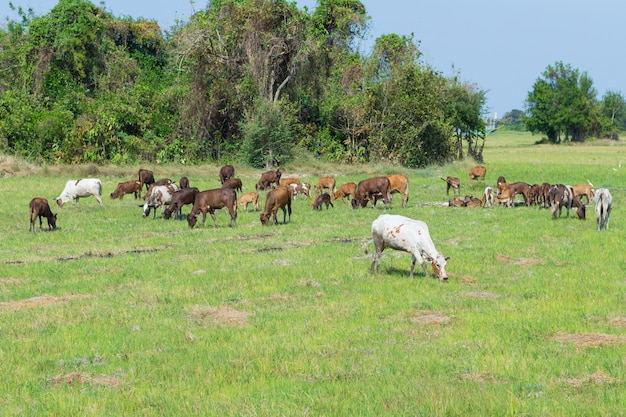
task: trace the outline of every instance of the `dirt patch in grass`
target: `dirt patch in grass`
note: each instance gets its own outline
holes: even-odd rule
[[[59,297],[48,295],[43,295],[21,300],[18,300],[0,303],[0,310],[16,311],[36,307],[46,307],[61,304],[68,301],[68,300],[80,297],[90,297],[87,295],[74,295]]]
[[[560,379],[560,382],[578,388],[584,385],[605,385],[609,384],[622,383],[622,381],[613,377],[602,371],[599,370],[591,375],[581,378],[568,378]]]
[[[464,380],[466,380],[478,382],[498,382],[495,377],[491,374],[487,373],[482,374],[470,373],[462,373],[464,374],[459,374],[459,379]]]
[[[514,265],[527,266],[531,266],[545,263],[541,260],[536,258],[522,258],[512,259],[509,255],[503,254],[497,254],[495,259],[501,262],[505,262],[510,263]]]
[[[476,281],[476,279],[468,275],[462,274],[450,273],[448,274],[449,278],[456,278],[461,280],[465,282],[471,283],[475,283]]]
[[[464,293],[465,296],[475,298],[488,299],[493,298],[497,298],[500,296],[497,294],[484,291],[475,291],[473,292],[468,292]]]
[[[429,326],[427,325],[436,326],[445,325],[451,321],[451,318],[442,314],[437,312],[427,311],[418,311],[411,317],[408,319],[413,323],[415,323],[424,326]]]
[[[245,326],[248,322],[249,313],[236,310],[226,306],[222,306],[218,307],[196,307],[189,315],[195,322],[202,326],[216,325],[219,326],[231,326],[236,327]]]
[[[619,327],[626,327],[626,317],[614,317],[610,319],[610,323],[612,326]]]
[[[572,334],[574,333],[558,332],[554,338],[561,343],[572,343],[575,347],[579,348],[598,347],[604,345],[610,345],[626,343],[626,337],[622,336],[605,334],[588,333]]]
[[[115,389],[119,389],[122,384],[119,378],[106,375],[98,375],[94,376],[78,372],[74,372],[66,375],[58,376],[53,378],[52,383],[55,388],[61,385],[79,386],[88,385],[100,387],[106,387]]]

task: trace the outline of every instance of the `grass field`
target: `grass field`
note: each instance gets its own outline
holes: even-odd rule
[[[418,416],[522,416],[623,415],[626,402],[626,272],[624,220],[626,149],[620,142],[552,146],[533,144],[538,138],[526,134],[498,133],[489,137],[485,151],[486,181],[467,182],[471,160],[416,171],[384,165],[339,166],[309,159],[283,167],[284,174],[315,184],[321,175],[335,175],[339,184],[398,171],[411,178],[409,206],[401,209],[397,194],[390,212],[426,221],[437,249],[448,256],[448,283],[425,277],[417,266],[415,279],[409,279],[410,254],[384,251],[380,275],[368,273],[371,260],[362,250],[371,238],[370,223],[385,210],[380,207],[355,210],[337,200],[331,210],[311,211],[311,200],[295,199],[290,223],[261,227],[259,213],[239,211],[236,228],[229,228],[227,211],[217,213],[218,230],[208,218],[205,226],[189,230],[185,221],[142,218],[138,202],[128,195],[121,201],[108,198],[118,182],[132,179],[139,167],[34,167],[4,158],[0,218],[0,415],[54,416]],[[530,207],[469,209],[445,207],[445,183],[440,178],[448,175],[461,177],[461,193],[477,196],[501,174],[510,182],[591,183],[612,190],[614,204],[609,231],[596,232],[596,217],[590,205],[586,222],[571,218],[551,219],[549,210]],[[98,176],[104,183],[104,206],[100,208],[92,197],[58,210],[58,229],[52,232],[28,232],[28,201],[37,196],[53,200],[69,178]],[[199,189],[216,188],[218,167],[150,166],[158,177],[177,179],[184,175]],[[235,165],[246,191],[252,190],[260,172]]]

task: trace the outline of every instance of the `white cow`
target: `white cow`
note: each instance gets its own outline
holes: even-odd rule
[[[494,190],[491,186],[487,186],[484,191],[484,193],[483,197],[481,201],[483,207],[490,207],[494,205],[494,194],[495,196]]]
[[[429,275],[425,264],[425,260],[431,263],[434,273],[442,280],[447,280],[448,276],[445,270],[447,258],[440,254],[436,249],[429,234],[428,226],[422,221],[412,219],[399,215],[381,214],[372,224],[372,234],[375,247],[375,251],[372,255],[372,263],[370,269],[371,274],[376,264],[377,273],[380,273],[380,256],[384,249],[389,248],[410,253],[412,257],[410,275],[412,279],[416,260],[420,263],[426,276]]]
[[[598,231],[603,229],[608,230],[609,226],[609,218],[612,206],[612,196],[607,188],[600,188],[595,190],[594,200],[595,204],[595,209],[597,217],[597,221]]]
[[[95,178],[85,178],[87,179],[72,180],[68,180],[63,191],[56,199],[57,204],[61,208],[66,202],[71,201],[79,202],[79,198],[93,195],[97,200],[99,205],[102,206],[102,201],[101,197],[102,191],[102,184],[100,180]]]
[[[174,193],[180,189],[173,183],[168,185],[151,186],[148,194],[144,197],[147,202],[139,207],[143,207],[143,217],[149,216],[150,210],[154,209],[153,219],[156,217],[156,208],[161,207],[162,214],[165,209],[165,206],[170,204]]]

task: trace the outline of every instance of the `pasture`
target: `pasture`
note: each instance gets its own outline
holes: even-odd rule
[[[237,228],[228,228],[228,210],[217,211],[218,230],[208,218],[205,227],[188,228],[186,221],[141,218],[140,201],[128,195],[121,201],[108,198],[119,182],[133,179],[139,167],[58,167],[26,168],[15,163],[0,180],[0,363],[0,415],[142,416],[147,415],[251,416],[514,415],[528,416],[623,415],[626,402],[626,265],[623,246],[625,238],[626,149],[620,142],[570,146],[532,145],[537,138],[526,134],[498,133],[488,138],[485,152],[486,180],[467,183],[471,160],[414,171],[386,165],[339,166],[308,160],[282,167],[283,177],[297,176],[314,186],[322,175],[334,175],[338,184],[399,172],[411,179],[408,206],[402,209],[398,193],[389,212],[426,221],[437,249],[448,257],[448,283],[425,277],[417,265],[414,279],[409,279],[410,255],[387,249],[381,259],[381,275],[369,274],[371,258],[362,248],[371,240],[371,222],[384,212],[382,205],[355,210],[337,200],[330,209],[311,210],[312,199],[296,198],[290,223],[262,227],[258,212],[238,210]],[[511,181],[580,184],[589,180],[597,187],[610,188],[614,202],[609,231],[597,232],[593,205],[588,205],[586,222],[571,216],[551,219],[550,210],[533,207],[454,208],[444,207],[446,175],[461,178],[461,194],[479,197],[501,174]],[[104,187],[102,208],[92,196],[59,209],[53,201],[69,178],[100,177]],[[192,187],[217,189],[219,167],[147,166],[158,178],[187,176]],[[28,204],[32,197],[46,197],[57,216],[57,230],[29,233]],[[261,171],[235,166],[245,192],[252,191]],[[265,192],[261,192],[261,211],[265,202]]]

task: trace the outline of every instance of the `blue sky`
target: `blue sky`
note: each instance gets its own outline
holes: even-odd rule
[[[523,110],[524,101],[534,82],[548,66],[560,61],[588,74],[594,82],[599,99],[609,90],[626,94],[626,78],[622,74],[626,57],[622,43],[626,38],[626,0],[527,0],[518,2],[487,0],[361,0],[372,19],[370,36],[361,47],[367,54],[375,38],[383,34],[413,35],[414,42],[419,43],[424,61],[447,76],[459,73],[462,80],[474,83],[487,92],[487,109],[490,114],[497,112],[499,117],[513,109]],[[106,0],[92,3],[102,5],[115,16],[143,17],[157,20],[163,29],[169,28],[178,20],[187,20],[192,13],[204,9],[207,0]],[[58,0],[11,0],[14,5],[33,9],[37,15],[46,14]],[[0,0],[0,17],[17,18],[16,14],[9,9],[7,0]],[[313,10],[318,0],[297,0],[298,5]]]

